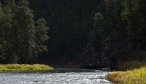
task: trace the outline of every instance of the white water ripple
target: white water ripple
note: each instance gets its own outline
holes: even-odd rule
[[[26,74],[10,73],[0,73],[0,84],[113,84],[111,83],[105,79],[105,75],[106,76],[108,72],[96,71],[98,72],[74,72],[58,73],[32,73]]]

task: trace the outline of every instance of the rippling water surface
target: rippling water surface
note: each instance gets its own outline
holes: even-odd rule
[[[1,73],[0,76],[0,84],[111,84],[110,82],[105,79],[105,77],[108,72],[100,71],[86,71],[88,72],[84,71],[76,72],[70,71],[72,72],[64,72],[58,73],[60,72],[48,73],[26,73],[28,74],[24,73],[20,74],[21,73]]]

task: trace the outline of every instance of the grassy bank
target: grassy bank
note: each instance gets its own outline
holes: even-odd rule
[[[120,68],[122,70],[126,70],[124,71],[117,71],[109,73],[107,77],[108,80],[114,82],[114,83],[127,84],[146,84],[146,64],[143,60],[143,63],[142,61],[140,62],[136,61],[132,61],[130,62],[126,62],[122,64]]]
[[[44,72],[51,71],[54,69],[52,67],[45,65],[35,64],[31,65],[23,64],[19,65],[21,64],[10,64],[2,65],[1,63],[0,68],[0,72]]]
[[[109,74],[108,73],[107,79],[115,83],[126,84],[146,84],[146,67],[142,68],[133,70],[126,71],[124,72],[120,71],[122,72],[113,72]]]
[[[131,52],[128,57],[127,55],[127,58],[120,63],[119,64],[118,66],[119,70],[122,70],[120,71],[116,71],[109,74],[108,73],[107,79],[115,83],[128,84],[146,84],[146,51],[142,51],[140,52],[136,52],[131,54]]]

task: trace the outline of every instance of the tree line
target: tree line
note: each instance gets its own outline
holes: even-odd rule
[[[28,0],[30,4],[25,0],[15,0],[15,2],[12,0],[1,0],[2,4],[0,6],[0,29],[1,27],[0,34],[0,57],[1,62],[5,62],[14,63],[16,62],[21,63],[26,63],[33,62],[38,57],[44,61],[46,60],[48,63],[57,64],[78,64],[82,63],[87,66],[92,64],[94,65],[111,66],[116,67],[115,64],[117,65],[122,62],[126,60],[136,60],[143,59],[143,57],[135,56],[146,51],[146,15],[145,17],[146,11],[146,0],[34,0]],[[47,50],[48,47],[48,53],[39,53]],[[92,49],[92,51],[87,49],[89,49],[89,42]],[[48,31],[48,25],[51,30]],[[81,53],[85,53],[86,57]],[[46,19],[39,19],[43,17]],[[48,41],[48,36],[50,37]]]
[[[145,16],[146,12],[145,8],[146,2],[145,0],[60,0],[62,1],[54,0],[37,0],[34,2],[33,0],[29,0],[30,2],[30,7],[34,10],[35,16],[36,19],[42,16],[46,18],[46,19],[49,24],[50,30],[50,34],[49,32],[50,39],[47,46],[49,50],[47,54],[48,56],[49,57],[45,57],[51,62],[53,60],[52,64],[57,59],[63,58],[55,63],[58,63],[59,61],[64,62],[69,62],[74,62],[78,61],[78,64],[83,63],[86,65],[93,64],[98,66],[97,62],[101,57],[101,63],[105,63],[106,58],[109,61],[113,62],[113,64],[107,63],[104,65],[113,66],[119,63],[132,58],[136,60],[137,60],[138,56],[136,57],[135,55],[145,51],[146,50],[145,45],[146,47],[146,30],[146,18]],[[88,45],[89,41],[88,42],[88,37],[92,37],[90,32],[93,32],[95,36],[94,41],[93,39],[92,45],[95,54],[84,54],[88,56],[86,57],[81,54]]]
[[[42,18],[37,20],[34,20],[34,16],[32,11],[29,7],[29,2],[26,0],[1,0],[0,5],[0,63],[34,63],[37,61],[38,55],[42,52],[47,51],[46,43],[45,43],[48,39],[48,29],[46,20]]]
[[[95,14],[95,28],[94,30],[96,34],[96,38],[97,37],[94,45],[95,45],[98,53],[101,58],[104,58],[108,59],[109,61],[106,65],[116,68],[121,67],[117,65],[120,64],[124,62],[125,61],[132,61],[132,60],[136,61],[140,61],[145,60],[145,56],[144,52],[146,51],[146,15],[145,17],[146,12],[145,8],[146,4],[146,1],[144,0],[103,0],[102,5],[104,9],[99,11]],[[100,62],[103,64],[107,62],[104,61],[106,60],[104,59]],[[143,55],[139,56],[143,53]]]
[[[82,52],[83,48],[86,46],[87,42],[87,37],[90,33],[90,31],[95,27],[93,26],[94,20],[94,14],[98,11],[96,10],[102,9],[102,6],[100,6],[101,1],[99,0],[56,0],[34,0],[29,0],[30,4],[30,8],[32,8],[35,16],[35,19],[37,19],[41,17],[44,17],[47,21],[50,28],[49,34],[50,38],[47,45],[48,49],[48,53],[44,54],[40,54],[42,55],[42,59],[47,59],[45,60],[51,64],[53,64],[55,63],[60,65],[61,64],[75,63],[79,62],[80,55],[79,57],[80,52]],[[62,60],[57,60],[60,59]]]

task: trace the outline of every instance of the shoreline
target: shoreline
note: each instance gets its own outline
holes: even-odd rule
[[[52,71],[55,69],[52,67],[47,65],[39,64],[0,64],[0,73],[29,73],[42,72],[47,72]]]

